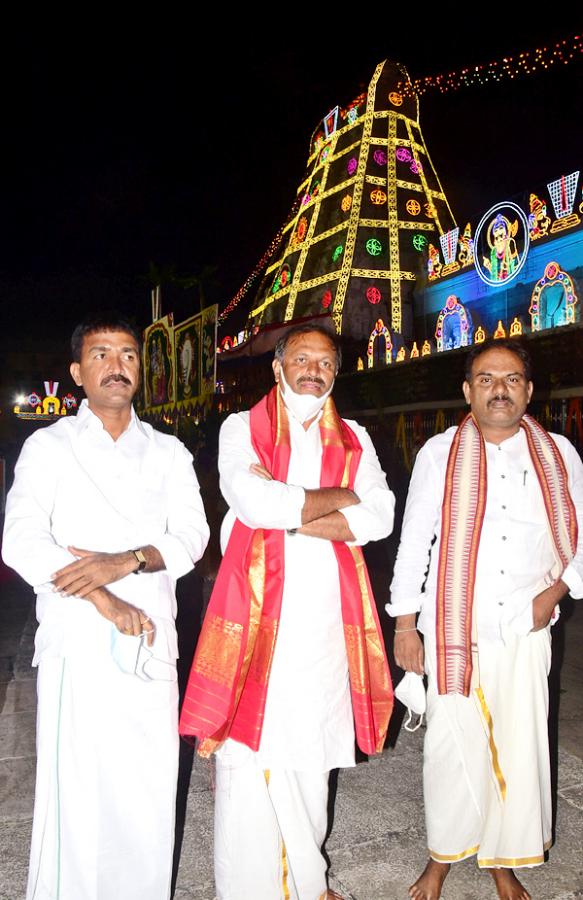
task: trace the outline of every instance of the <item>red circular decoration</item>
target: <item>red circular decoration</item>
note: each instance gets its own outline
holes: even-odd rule
[[[554,262],[550,262],[547,266],[545,270],[545,277],[551,280],[555,279],[559,271],[558,265]]]
[[[307,220],[305,216],[302,216],[298,223],[296,233],[296,238],[298,242],[302,242],[305,236],[308,226]]]
[[[330,290],[326,290],[324,294],[323,295],[321,303],[322,303],[322,307],[327,308],[331,305],[332,299],[332,293]]]
[[[375,305],[379,303],[381,299],[381,292],[378,288],[374,286],[370,286],[366,291],[366,297],[369,303]]]

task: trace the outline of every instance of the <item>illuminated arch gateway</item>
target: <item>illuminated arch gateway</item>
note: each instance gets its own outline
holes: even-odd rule
[[[437,319],[435,335],[438,352],[449,349],[454,349],[461,346],[467,346],[471,341],[471,321],[465,308],[455,295],[450,295],[447,300]],[[459,325],[459,329],[453,328],[447,329],[447,321],[449,317]]]
[[[372,332],[369,338],[367,353],[368,368],[374,367],[375,361],[382,361],[384,365],[389,365],[392,361],[392,343],[390,333],[382,319],[378,319]],[[381,348],[384,342],[384,353]]]
[[[572,324],[576,321],[575,308],[578,300],[573,282],[569,274],[561,269],[557,262],[552,261],[547,264],[543,275],[536,284],[532,293],[529,311],[531,318],[531,327],[533,332],[542,330],[560,325]]]

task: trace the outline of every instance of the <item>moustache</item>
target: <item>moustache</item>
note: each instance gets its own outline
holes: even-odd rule
[[[131,382],[128,378],[121,374],[111,374],[102,380],[101,386],[105,386],[110,383],[115,382],[120,382],[125,384],[131,387]]]
[[[513,406],[513,400],[507,395],[498,395],[489,400],[487,405],[489,406],[493,403],[502,401],[507,402]]]
[[[298,379],[297,383],[298,385],[304,383],[317,384],[322,386],[326,385],[325,384],[324,380],[317,376],[315,377],[303,377]]]

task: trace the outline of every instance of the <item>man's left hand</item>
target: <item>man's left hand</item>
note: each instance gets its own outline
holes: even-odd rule
[[[555,607],[568,592],[568,587],[560,578],[559,580],[536,596],[533,601],[533,626],[532,631],[538,631],[544,629],[550,621]]]
[[[52,576],[53,590],[66,596],[73,595],[84,598],[93,590],[115,582],[134,572],[137,567],[136,556],[130,551],[113,553],[97,552],[69,546],[69,551],[79,559],[59,570]]]

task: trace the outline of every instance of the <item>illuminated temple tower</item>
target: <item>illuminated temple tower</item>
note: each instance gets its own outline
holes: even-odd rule
[[[455,222],[427,150],[420,127],[418,98],[401,90],[410,81],[405,67],[386,61],[378,65],[367,91],[343,109],[336,107],[323,120],[312,136],[306,173],[300,185],[294,209],[264,273],[259,289],[250,309],[248,329],[330,312],[337,332],[355,339],[367,339],[379,318],[386,323],[396,346],[412,337],[412,292],[418,276],[425,278],[428,247],[439,248],[439,237],[452,229]]]

